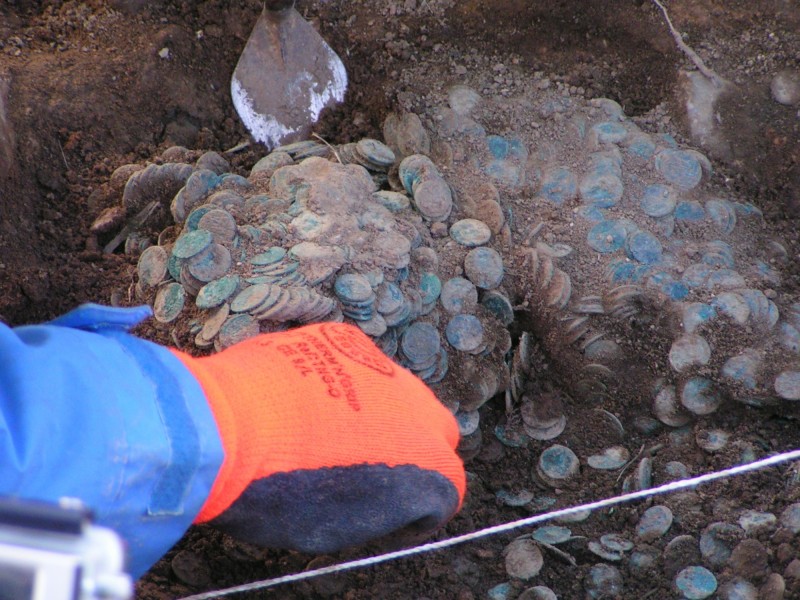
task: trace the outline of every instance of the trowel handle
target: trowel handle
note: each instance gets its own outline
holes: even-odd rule
[[[295,2],[294,0],[265,0],[264,6],[266,11],[274,12],[278,12],[290,9],[294,6]]]

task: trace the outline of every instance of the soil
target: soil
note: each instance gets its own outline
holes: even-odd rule
[[[247,138],[230,101],[227,83],[261,6],[252,0],[175,1],[115,0],[66,1],[8,0],[0,6],[0,316],[12,326],[52,318],[84,301],[129,303],[136,256],[101,252],[102,240],[88,230],[97,215],[120,200],[108,178],[119,165],[143,161],[174,143],[198,150],[228,150]],[[345,103],[324,115],[315,132],[333,144],[381,135],[381,125],[389,111],[422,108],[431,89],[467,81],[484,94],[501,96],[526,77],[546,78],[588,98],[607,97],[618,101],[629,115],[638,116],[684,141],[691,141],[681,101],[680,70],[693,67],[676,45],[658,8],[648,0],[557,1],[397,0],[380,4],[352,0],[300,1],[299,7],[343,59],[351,82]],[[668,7],[674,25],[706,63],[739,89],[719,106],[720,128],[734,151],[716,158],[717,176],[764,211],[769,225],[789,243],[790,257],[798,256],[795,220],[800,210],[800,111],[771,100],[768,83],[781,68],[800,68],[800,10],[794,0],[673,0]],[[485,598],[490,587],[508,580],[501,551],[521,531],[487,538],[448,550],[265,592],[244,593],[241,598]],[[242,545],[208,528],[196,527],[138,583],[138,599],[176,598],[367,555],[378,548],[358,548],[321,558]],[[673,497],[669,505],[681,518],[676,532],[697,536],[710,521],[735,521],[741,507],[778,513],[800,495],[793,469],[773,469]],[[499,504],[494,491],[529,487],[535,454],[489,441],[469,464],[470,488],[465,508],[437,537],[457,535],[531,514],[529,509]],[[780,532],[759,537],[760,548],[742,547],[740,554],[764,550],[766,567],[754,571],[753,560],[735,559],[717,573],[722,583],[740,575],[761,587],[770,572],[786,576],[786,598],[800,594],[800,579],[791,564],[800,549],[800,540]],[[796,420],[784,414],[739,411],[707,422],[757,444],[764,453],[795,448],[798,442]],[[597,559],[579,543],[567,548],[575,564],[545,550],[545,568],[532,584],[548,585],[562,598],[584,598],[583,580]],[[630,532],[647,504],[618,507],[581,524],[580,535],[593,539],[609,531]],[[626,574],[622,598],[675,598],[671,580],[660,570],[638,577]],[[732,465],[738,451],[707,455],[688,443],[670,448],[670,460],[680,460],[700,472]],[[579,490],[564,489],[565,505],[597,499],[619,491],[614,478],[603,474]],[[484,440],[493,440],[492,428],[505,414],[501,398],[483,408]],[[232,165],[244,175],[263,152],[254,146],[232,155]],[[539,352],[537,372],[543,390],[559,387],[545,354]],[[142,327],[140,335],[168,343],[157,329]],[[798,292],[796,272],[791,272],[789,296]]]

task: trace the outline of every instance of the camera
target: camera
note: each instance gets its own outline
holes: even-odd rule
[[[125,548],[121,539],[114,531],[93,524],[90,511],[76,499],[62,499],[57,504],[13,498],[0,497],[0,600],[129,600],[133,594],[133,584],[129,575],[124,572]]]

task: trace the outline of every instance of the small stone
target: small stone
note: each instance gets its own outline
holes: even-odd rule
[[[777,573],[772,573],[767,577],[766,581],[759,591],[759,600],[783,600],[786,590],[786,584],[782,576]]]
[[[749,538],[741,541],[733,550],[727,564],[738,575],[749,580],[761,580],[767,572],[769,560],[769,556],[767,550],[762,543],[754,539]]]
[[[795,503],[790,505],[782,511],[779,520],[781,526],[787,529],[796,535],[796,534],[800,533],[800,503]]]
[[[692,564],[701,562],[701,557],[697,539],[689,535],[679,535],[672,539],[666,546],[663,553],[663,567],[664,573],[669,579],[673,579],[680,571]]]
[[[792,69],[786,69],[777,73],[773,78],[770,85],[771,94],[774,100],[779,103],[790,106],[800,104],[800,71]]]

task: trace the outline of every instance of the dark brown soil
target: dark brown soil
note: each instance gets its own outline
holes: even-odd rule
[[[8,0],[0,5],[0,308],[2,319],[14,325],[49,319],[85,301],[110,303],[112,293],[132,287],[136,257],[102,253],[88,226],[102,210],[120,201],[104,186],[117,166],[143,160],[171,144],[222,151],[247,139],[227,92],[230,76],[260,8],[251,0],[168,1],[164,0]],[[517,73],[538,72],[579,89],[588,97],[610,97],[621,103],[629,115],[652,114],[687,139],[677,93],[678,70],[687,66],[656,7],[649,0],[610,0],[600,3],[575,0],[465,0],[395,0],[388,2],[317,0],[298,5],[345,61],[351,84],[345,104],[325,115],[316,132],[338,144],[366,136],[380,137],[380,125],[390,109],[412,109],[436,78],[453,79],[465,68],[495,93],[507,83],[498,64],[515,65]],[[797,107],[780,106],[769,98],[769,80],[778,69],[800,67],[800,11],[795,0],[674,0],[668,5],[674,24],[710,67],[745,90],[724,107],[723,127],[737,150],[731,162],[717,167],[766,212],[771,227],[793,239],[800,200],[800,120]],[[507,580],[501,552],[515,534],[505,534],[422,557],[394,562],[328,579],[237,597],[262,598],[485,598],[488,588]],[[362,547],[323,559],[243,546],[207,528],[194,528],[139,584],[137,598],[170,599],[287,573],[378,551]],[[493,491],[528,486],[534,456],[490,441],[467,467],[474,474],[465,508],[439,536],[444,538],[525,516],[529,511],[499,505]],[[696,535],[708,522],[725,519],[728,503],[779,513],[785,502],[798,500],[783,470],[776,470],[706,487],[684,500],[701,511],[695,520],[688,509],[676,532]],[[797,423],[774,415],[742,410],[723,425],[770,452],[798,445]],[[537,584],[550,586],[562,598],[584,598],[582,579],[598,559],[581,547],[571,548],[577,567],[549,554]],[[598,517],[581,532],[583,536],[630,528],[644,507],[623,507]],[[763,538],[769,570],[782,574],[800,548],[800,540]],[[667,577],[626,578],[625,598],[673,598]],[[727,467],[735,456],[701,457],[691,444],[673,458],[702,470]],[[605,476],[571,496],[574,501],[596,500],[614,486]],[[488,440],[503,411],[502,400],[488,404],[482,423]],[[254,148],[235,155],[234,166],[244,173],[261,154]],[[798,580],[787,577],[787,599],[798,593]],[[144,327],[142,335],[159,340],[157,332]],[[782,491],[781,504],[772,504],[776,491]],[[762,574],[751,579],[760,586]]]

